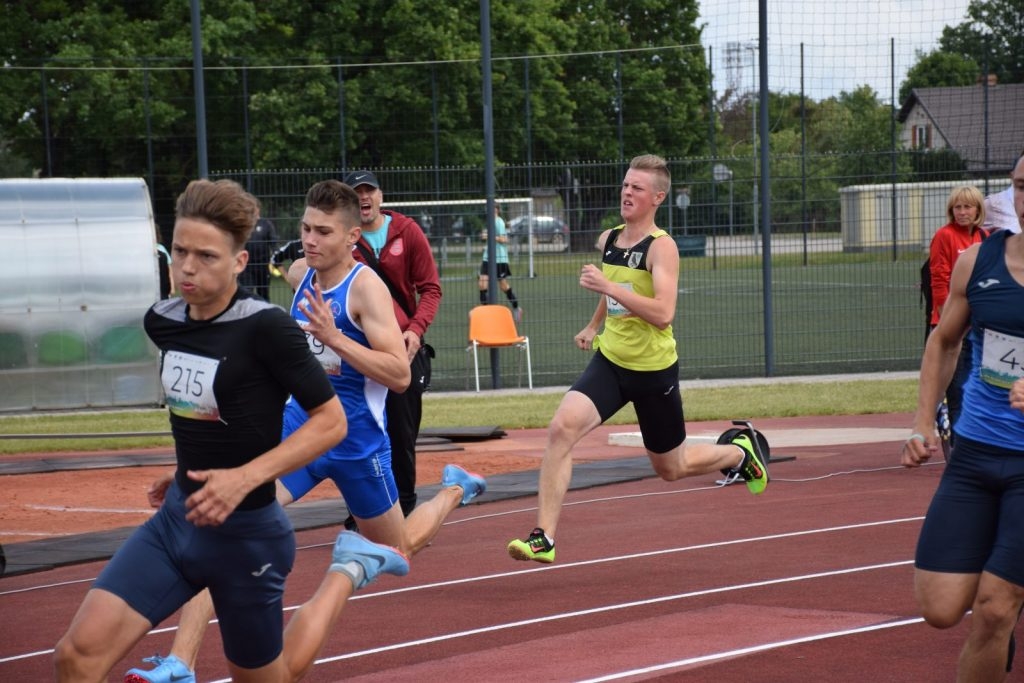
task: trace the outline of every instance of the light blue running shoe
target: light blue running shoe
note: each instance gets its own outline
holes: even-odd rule
[[[144,658],[143,661],[155,664],[154,669],[146,670],[139,668],[130,669],[124,676],[124,683],[196,683],[195,673],[187,667],[185,663],[172,654],[165,657],[156,654],[152,657]]]
[[[463,490],[463,496],[460,505],[465,506],[472,500],[486,491],[487,487],[486,480],[481,476],[471,473],[456,465],[450,464],[444,467],[442,474],[442,485],[446,487],[453,486],[460,486]]]
[[[364,569],[364,577],[354,588],[360,589],[372,582],[382,573],[404,576],[411,570],[408,560],[402,552],[389,546],[374,543],[355,532],[344,530],[338,536],[332,554],[332,563],[328,570],[351,575],[341,566],[353,562],[358,563]]]

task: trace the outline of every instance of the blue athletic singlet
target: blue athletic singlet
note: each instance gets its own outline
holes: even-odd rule
[[[307,333],[309,347],[322,366],[342,403],[348,423],[348,433],[345,439],[328,453],[330,458],[351,460],[364,458],[391,448],[386,429],[385,404],[388,391],[386,386],[364,376],[342,359],[332,350]],[[366,265],[357,262],[341,283],[322,293],[333,313],[336,327],[346,336],[370,349],[370,345],[364,332],[352,319],[349,313],[349,293],[352,284]],[[297,304],[304,299],[304,290],[311,290],[315,271],[309,268],[298,287],[291,308],[291,315],[301,324],[308,320]],[[290,400],[285,411],[302,411],[301,407]]]
[[[1024,377],[1024,289],[1013,277],[1005,264],[1005,248],[1010,232],[1000,230],[981,243],[975,264],[967,286],[967,297],[971,313],[970,339],[973,345],[970,374],[964,387],[963,410],[955,426],[956,434],[976,441],[1019,452],[1024,442],[1024,413],[1010,406],[1008,398],[1009,389],[1015,380]]]

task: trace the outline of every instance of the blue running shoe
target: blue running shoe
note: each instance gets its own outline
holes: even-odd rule
[[[187,667],[185,663],[172,654],[166,657],[156,655],[152,657],[144,658],[143,661],[155,664],[154,669],[146,670],[139,668],[132,668],[124,675],[124,683],[196,683],[195,673]]]
[[[471,473],[456,465],[450,464],[443,469],[442,478],[442,485],[446,487],[453,486],[460,486],[463,490],[463,497],[460,504],[464,506],[478,496],[486,492],[487,486],[485,479],[475,474]]]
[[[357,562],[364,569],[364,577],[355,587],[360,589],[372,582],[379,574],[384,573],[400,576],[408,574],[410,568],[408,560],[402,552],[389,546],[374,543],[357,533],[345,530],[338,535],[332,554],[332,563],[328,570],[351,575],[342,566],[351,562]]]

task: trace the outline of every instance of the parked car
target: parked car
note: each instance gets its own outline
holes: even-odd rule
[[[535,215],[531,216],[520,216],[509,221],[507,225],[507,229],[510,236],[524,239],[531,234],[538,243],[550,243],[559,251],[563,251],[569,247],[569,226],[562,220],[556,217]]]

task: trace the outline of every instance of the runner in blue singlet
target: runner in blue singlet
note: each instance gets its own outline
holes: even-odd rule
[[[965,385],[961,416],[954,426],[957,438],[920,532],[915,561],[915,591],[924,619],[933,626],[947,628],[958,624],[969,609],[973,612],[968,638],[960,657],[957,680],[1003,681],[1013,662],[1013,632],[1024,601],[1024,443],[1024,235],[1000,231],[963,253],[954,266],[948,299],[938,326],[929,336],[921,366],[918,407],[912,436],[903,444],[902,465],[917,468],[938,452],[938,440],[933,428],[934,410],[953,373],[962,337],[969,334],[973,347],[969,376]],[[1012,173],[1015,212],[1024,227],[1024,155],[1017,162]]]

